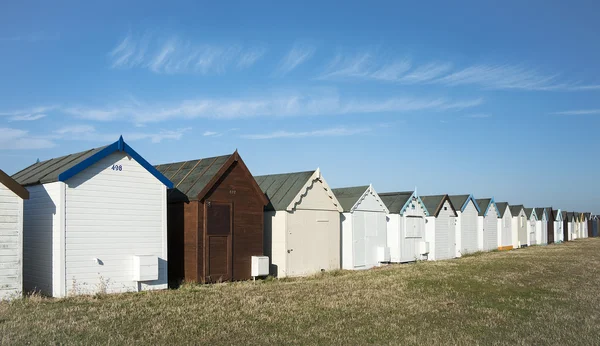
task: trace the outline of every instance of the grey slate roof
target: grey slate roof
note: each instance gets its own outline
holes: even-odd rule
[[[534,208],[524,208],[524,209],[527,219],[530,219],[532,214],[534,210]],[[539,216],[538,217],[539,219]]]
[[[226,162],[233,154],[207,158],[189,161],[163,164],[155,166],[156,169],[174,183],[174,187],[169,193],[169,200],[171,201],[188,199],[193,200],[197,199],[199,194],[219,171]]]
[[[369,187],[370,186],[358,186],[354,187],[339,188],[332,189],[333,194],[334,194],[340,203],[341,207],[342,207],[344,212],[349,212],[356,203],[362,196]]]
[[[591,217],[591,213],[587,212],[588,213],[583,213],[585,216],[588,221]]]
[[[574,219],[574,213],[572,212],[567,212],[566,215],[568,221],[573,221]]]
[[[50,183],[57,182],[60,174],[66,171],[105,148],[107,147],[105,146],[84,151],[36,163],[18,172],[12,176],[13,179],[23,186],[27,186]]]
[[[567,220],[567,217],[568,215],[566,211],[563,211],[561,212],[563,220]]]
[[[454,196],[449,196],[450,200],[454,207],[457,211],[461,211],[463,206],[468,199],[469,199],[470,195],[452,195]]]
[[[402,192],[396,192],[380,193],[379,195],[391,214],[399,214],[406,203],[414,193],[413,191],[404,191]]]
[[[490,198],[485,198],[481,199],[476,199],[477,203],[479,207],[479,216],[484,216],[484,215],[490,204],[492,199]]]
[[[268,210],[285,210],[290,204],[301,189],[315,172],[314,170],[312,171],[267,175],[259,176],[255,176],[256,181],[269,200],[269,205],[265,208]]]
[[[510,205],[509,208],[510,206],[511,215],[514,216],[518,216],[522,208],[523,210],[524,208],[524,206],[522,205]]]
[[[433,195],[429,196],[420,196],[421,199],[427,210],[429,211],[430,215],[434,215],[442,201],[445,197],[447,195]]]
[[[506,202],[497,202],[496,204],[500,212],[500,217],[503,217],[505,213],[507,208],[508,208],[508,203]]]
[[[548,210],[548,208],[534,208],[537,216],[539,220],[541,220],[543,216],[544,210]]]

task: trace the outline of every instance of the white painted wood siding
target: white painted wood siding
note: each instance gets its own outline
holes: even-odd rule
[[[527,238],[527,245],[529,246],[538,244],[537,237],[538,230],[537,227],[537,223],[533,215],[533,213],[530,218],[527,222],[527,233],[528,231]]]
[[[513,219],[508,208],[507,208],[503,216],[500,220],[501,225],[501,241],[500,246],[504,247],[509,246],[514,246],[513,241],[514,241],[513,236],[513,229],[512,225]]]
[[[435,251],[434,260],[440,260],[454,258],[456,249],[455,236],[455,221],[450,204],[446,200],[438,216],[435,221]]]
[[[65,250],[66,290],[67,294],[84,294],[100,292],[120,292],[167,288],[166,187],[136,161],[121,152],[117,152],[110,155],[91,166],[67,181],[66,198],[66,239]],[[158,280],[139,283],[133,280],[133,259],[134,255],[150,255],[158,257]],[[119,170],[112,170],[113,165],[119,165]]]
[[[462,213],[460,213],[460,242],[461,246],[459,250],[461,255],[475,252],[479,250],[479,242],[477,228],[477,224],[478,212],[475,206],[471,200],[468,205]]]
[[[523,246],[527,245],[529,242],[528,224],[528,220],[524,211],[522,210],[521,210],[517,218],[517,230],[518,235],[517,244],[522,247]]]
[[[353,231],[355,235],[357,234],[356,229],[361,226],[364,230],[359,234],[364,234],[364,238],[361,242],[359,239],[354,239],[354,247],[359,246],[364,247],[365,259],[362,269],[368,269],[379,265],[377,259],[378,247],[385,247],[387,243],[387,228],[386,215],[384,212],[364,211],[355,211],[353,214]],[[360,269],[359,263],[354,263],[354,269]]]
[[[400,263],[411,262],[420,259],[419,251],[420,243],[425,241],[425,212],[419,203],[411,202],[401,217],[399,214],[388,214],[387,234],[388,238],[387,242],[390,249],[391,261],[395,263]],[[406,233],[407,226],[413,226],[418,230],[415,235],[414,232]]]
[[[496,208],[490,208],[487,213],[487,214],[483,219],[483,250],[486,251],[496,250],[499,245],[498,241],[499,231],[498,233],[499,216]]]
[[[55,280],[54,275],[61,275],[61,256],[65,246],[61,246],[62,230],[64,226],[64,183],[57,182],[48,184],[26,187],[30,194],[30,198],[24,201],[23,244],[23,288],[25,292],[37,292],[50,296],[60,296],[60,280]]]
[[[15,298],[21,295],[22,289],[22,258],[23,218],[23,200],[13,192],[2,184],[0,184],[0,300]]]
[[[353,236],[353,218],[351,213],[348,212],[341,214],[341,235],[342,257],[342,269],[346,269],[349,270],[354,269],[353,252],[353,246],[354,241]]]
[[[266,255],[270,257],[270,274],[279,277],[286,277],[287,257],[287,243],[286,239],[287,211],[269,211],[265,212],[264,223]]]

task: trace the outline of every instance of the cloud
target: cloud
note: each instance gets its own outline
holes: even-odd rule
[[[46,114],[39,113],[37,114],[27,114],[11,116],[9,119],[11,121],[33,121],[41,119],[47,116]]]
[[[256,63],[260,59],[264,56],[266,52],[266,48],[255,48],[241,53],[240,54],[237,65],[240,68],[246,68],[250,67]]]
[[[600,85],[587,85],[579,81],[569,81],[562,78],[560,73],[547,74],[537,69],[521,65],[499,64],[477,64],[461,68],[453,68],[453,64],[449,62],[439,62],[416,65],[406,59],[402,59],[389,63],[382,63],[372,52],[363,52],[353,55],[346,55],[338,54],[327,66],[325,70],[317,79],[358,79],[407,84],[441,85],[446,87],[467,86],[476,86],[484,89],[501,90],[550,91],[587,91],[600,90]]]
[[[141,36],[130,33],[125,37],[108,53],[112,68],[120,69],[145,68],[155,73],[164,74],[172,74],[195,73],[204,75],[209,74],[218,74],[223,73],[232,65],[241,68],[246,68],[251,66],[265,54],[265,48],[255,47],[243,48],[236,44],[207,44],[181,38],[177,36],[161,37],[147,33]]]
[[[11,128],[0,128],[0,150],[20,150],[43,149],[55,147],[55,143],[51,140],[30,135],[28,131]]]
[[[243,138],[256,140],[260,140],[282,138],[294,138],[317,137],[327,137],[348,136],[368,132],[371,130],[367,128],[362,128],[350,129],[343,127],[330,128],[330,129],[299,132],[279,131],[263,134],[249,134],[240,136]]]
[[[218,135],[218,132],[210,131],[205,131],[203,134],[203,136],[213,136]]]
[[[484,118],[489,118],[493,116],[491,114],[483,113],[478,113],[474,114],[467,115],[464,117],[471,118],[479,119]]]
[[[409,97],[400,96],[386,99],[376,98],[344,98],[334,92],[320,90],[302,93],[298,92],[274,94],[243,98],[203,98],[186,100],[170,103],[146,103],[138,102],[115,107],[102,108],[86,107],[72,107],[65,109],[65,112],[82,119],[98,121],[111,121],[124,120],[139,124],[155,123],[175,119],[193,119],[197,118],[214,119],[232,119],[262,117],[281,117],[384,113],[399,113],[417,111],[449,111],[466,109],[479,106],[484,102],[483,98],[458,100],[443,98]]]
[[[551,114],[558,115],[595,115],[600,114],[600,109],[585,109],[583,110],[575,110],[563,111],[551,113]]]
[[[314,46],[312,46],[305,44],[296,43],[286,55],[282,60],[277,69],[275,75],[282,76],[290,72],[311,58],[316,50]]]
[[[158,143],[164,140],[170,139],[173,140],[180,140],[185,133],[192,129],[190,127],[173,130],[161,130],[157,132],[136,132],[114,133],[104,133],[98,132],[94,126],[88,125],[72,125],[55,130],[52,135],[47,137],[54,139],[87,141],[108,142],[113,141],[121,135],[128,141],[134,141],[150,139],[154,143]]]
[[[8,121],[33,121],[41,119],[47,117],[46,112],[57,110],[59,106],[42,106],[25,109],[16,110],[10,111],[1,111],[0,116],[8,116]]]

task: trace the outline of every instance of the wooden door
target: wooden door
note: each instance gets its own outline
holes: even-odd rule
[[[230,203],[222,203],[211,201],[205,202],[206,228],[206,244],[205,242],[206,254],[205,260],[206,266],[206,276],[207,281],[211,282],[230,281],[232,277],[232,206]]]

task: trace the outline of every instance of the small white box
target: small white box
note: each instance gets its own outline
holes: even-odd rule
[[[133,258],[133,281],[151,281],[158,280],[158,276],[159,272],[158,267],[158,256],[152,255],[134,255]]]
[[[251,259],[251,277],[268,276],[269,274],[269,265],[270,265],[268,256],[252,256]]]
[[[430,251],[429,246],[429,242],[420,242],[420,250],[419,254],[421,255],[425,255],[429,253]]]
[[[391,261],[390,248],[388,247],[378,247],[377,250],[377,261],[380,263],[390,262]]]

